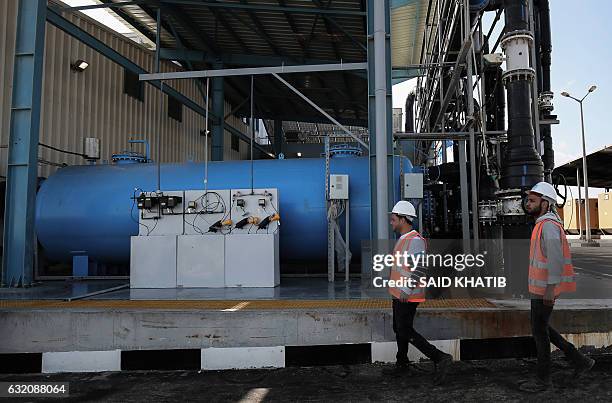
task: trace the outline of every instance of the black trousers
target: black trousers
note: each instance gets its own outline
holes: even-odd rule
[[[396,356],[398,364],[408,364],[408,351],[409,343],[411,343],[426,356],[435,362],[439,361],[443,353],[430,343],[414,329],[413,324],[417,308],[419,304],[418,302],[403,302],[394,298],[392,302],[393,314],[393,329],[396,335],[396,339],[398,350]]]
[[[531,321],[532,333],[536,344],[537,352],[537,358],[536,375],[542,380],[546,381],[550,380],[551,372],[551,351],[550,344],[551,342],[564,353],[569,360],[575,363],[580,359],[581,354],[575,347],[575,346],[566,340],[553,328],[548,324],[553,310],[553,306],[548,306],[544,304],[542,299],[531,299]]]

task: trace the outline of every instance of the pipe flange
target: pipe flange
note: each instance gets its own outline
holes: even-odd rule
[[[482,201],[478,203],[478,218],[481,223],[491,223],[497,221],[498,202],[494,200],[489,200],[487,201]]]
[[[528,67],[530,68],[523,68],[505,72],[502,76],[502,81],[504,85],[510,82],[522,80],[531,81],[535,78],[535,69]]]
[[[112,163],[147,163],[148,159],[143,154],[136,152],[125,150],[120,153],[114,154],[111,157]]]
[[[526,41],[530,45],[533,43],[534,39],[532,32],[528,30],[517,30],[506,33],[502,38],[500,44],[502,49],[505,50],[509,42],[514,40],[517,41]]]
[[[538,104],[540,111],[545,112],[551,112],[554,108],[552,101],[554,96],[553,92],[549,91],[542,91],[539,96],[538,100]]]
[[[497,212],[500,217],[520,216],[526,215],[523,209],[522,189],[505,189],[494,192],[498,199]]]

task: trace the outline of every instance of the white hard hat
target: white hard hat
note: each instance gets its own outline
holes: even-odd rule
[[[543,181],[536,184],[528,193],[534,193],[538,194],[547,199],[551,202],[556,202],[557,198],[557,194],[553,186],[549,183]]]
[[[404,200],[400,200],[402,201],[397,202],[393,208],[391,212],[391,213],[402,216],[412,217],[412,218],[416,217],[416,212],[415,207],[409,202]]]

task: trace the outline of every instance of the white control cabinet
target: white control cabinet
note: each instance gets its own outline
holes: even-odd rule
[[[404,176],[403,199],[419,198],[423,198],[423,173],[405,173]]]
[[[279,246],[279,239],[278,232],[271,234],[230,234],[225,237],[225,283],[226,287],[274,287],[280,284]]]
[[[222,235],[216,235],[183,235],[177,237],[177,258],[176,281],[178,287],[219,287],[221,288],[225,286],[225,237]]]
[[[176,279],[177,235],[167,235],[165,236],[135,236],[131,237],[130,269],[130,288],[175,288],[177,284]]]
[[[331,174],[329,182],[329,195],[330,199],[339,200],[349,200],[349,176],[345,175]]]

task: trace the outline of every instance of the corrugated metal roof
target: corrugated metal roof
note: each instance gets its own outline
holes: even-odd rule
[[[406,66],[418,64],[421,58],[423,36],[425,31],[428,7],[430,6],[430,1],[426,0],[392,0],[391,5],[391,56],[393,69],[397,72],[401,70],[401,76],[405,79],[417,75],[418,71],[413,68],[407,68]]]

